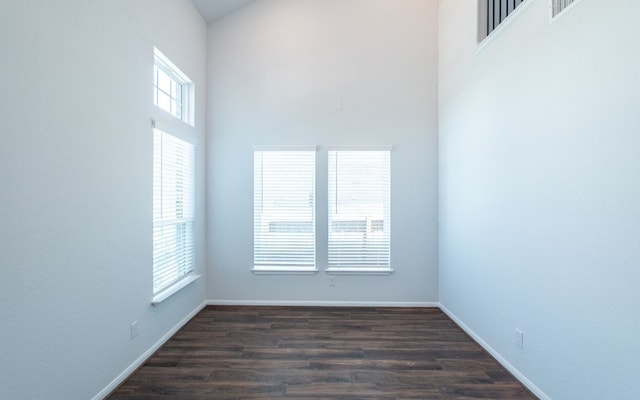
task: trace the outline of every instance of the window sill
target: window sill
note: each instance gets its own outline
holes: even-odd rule
[[[152,299],[151,304],[155,306],[155,305],[159,304],[188,285],[201,277],[201,275],[188,275],[188,276],[177,282],[171,286],[165,289],[156,295]]]
[[[394,271],[393,269],[371,268],[329,268],[324,271],[330,275],[391,275]]]
[[[251,273],[258,275],[284,275],[288,274],[295,275],[313,275],[318,273],[318,270],[314,268],[288,268],[284,267],[278,268],[279,267],[269,268],[270,269],[262,268],[252,268]]]

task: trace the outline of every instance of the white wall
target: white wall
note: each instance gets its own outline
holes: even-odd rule
[[[634,26],[640,4],[634,0],[618,0],[614,9],[605,0],[584,0],[558,21],[549,25],[546,0],[529,0],[530,6],[476,56],[476,0],[439,1],[439,24],[435,1],[335,0],[261,0],[209,26],[207,50],[206,26],[188,1],[156,0],[87,2],[83,0],[3,1],[0,17],[0,73],[5,76],[0,97],[0,317],[0,399],[92,398],[207,298],[232,302],[354,302],[422,303],[439,301],[541,390],[540,394],[556,399],[639,398],[640,300],[638,293],[640,250],[640,169],[639,58],[636,49],[640,33]],[[394,144],[392,160],[392,254],[393,276],[339,276],[337,286],[329,288],[327,276],[257,276],[250,273],[252,261],[252,145],[257,144],[318,144],[318,263],[326,266],[326,146],[337,144]],[[199,280],[157,307],[151,307],[151,118],[165,119],[151,104],[152,47],[156,45],[196,83],[196,128],[186,130],[198,147],[198,214],[204,216],[205,110],[208,118],[207,242],[203,222],[198,227],[198,272],[205,273],[205,245],[209,280]],[[525,331],[525,349],[513,346],[514,327]],[[129,323],[139,320],[139,337],[129,339]],[[334,110],[335,99],[342,99],[343,110]],[[207,74],[209,108],[204,109]]]
[[[549,24],[548,0],[536,0],[476,56],[476,0],[440,1],[439,117],[440,143],[440,300],[445,306],[551,399],[640,399],[639,339],[640,335],[640,206],[640,111],[640,56],[638,52],[640,3],[635,0],[583,0],[555,23]],[[524,330],[525,347],[519,350],[514,343],[514,328]]]
[[[118,0],[102,1],[68,0],[52,1],[18,0],[2,2],[0,17],[0,76],[4,77],[0,92],[0,341],[0,399],[88,399],[94,397],[165,334],[206,299],[204,278],[155,308],[151,306],[152,133],[149,121],[154,112],[152,102],[153,48],[155,44],[195,81],[197,93],[196,127],[189,134],[198,147],[199,187],[203,186],[206,61],[206,25],[188,0]],[[197,270],[204,272],[204,224],[199,224],[197,236]],[[139,321],[139,337],[130,341],[129,323]],[[198,213],[204,215],[204,191],[200,188],[197,201]]]
[[[389,1],[385,0],[265,0],[256,2],[210,25],[209,29],[207,171],[209,299],[233,302],[357,302],[420,303],[437,301],[437,2],[418,0]],[[310,276],[280,275],[254,275],[250,272],[253,261],[253,145],[278,145],[316,144],[320,146],[317,160],[317,230],[318,234],[317,261],[321,270],[326,267],[327,145],[392,145],[392,266],[396,272],[389,276],[338,276],[336,287],[329,287],[329,277],[323,272]],[[335,111],[335,99],[342,99],[343,111]]]

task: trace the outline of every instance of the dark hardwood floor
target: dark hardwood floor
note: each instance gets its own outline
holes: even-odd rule
[[[536,399],[525,388],[441,311],[435,308],[336,308],[314,307],[244,307],[210,306],[204,309],[177,333],[108,398],[112,400],[174,399],[179,400],[212,399],[391,399]]]

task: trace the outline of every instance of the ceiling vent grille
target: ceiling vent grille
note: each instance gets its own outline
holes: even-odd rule
[[[579,1],[580,0],[551,0],[551,15],[552,19],[554,19],[573,5]]]

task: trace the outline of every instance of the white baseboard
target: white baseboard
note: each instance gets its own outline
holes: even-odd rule
[[[437,302],[391,302],[369,301],[307,301],[285,300],[276,301],[248,300],[207,300],[206,305],[221,305],[244,306],[306,306],[329,307],[412,307],[437,308],[441,305]]]
[[[439,303],[439,308],[449,317],[462,329],[469,335],[492,356],[517,379],[541,400],[550,400],[552,399],[548,396],[524,375],[511,364],[486,342],[448,309],[443,305]]]
[[[152,346],[139,357],[110,383],[95,396],[94,396],[92,400],[102,400],[105,398],[131,375],[135,371],[156,351],[180,329],[205,307],[207,303],[203,302],[178,323],[164,335]]]

